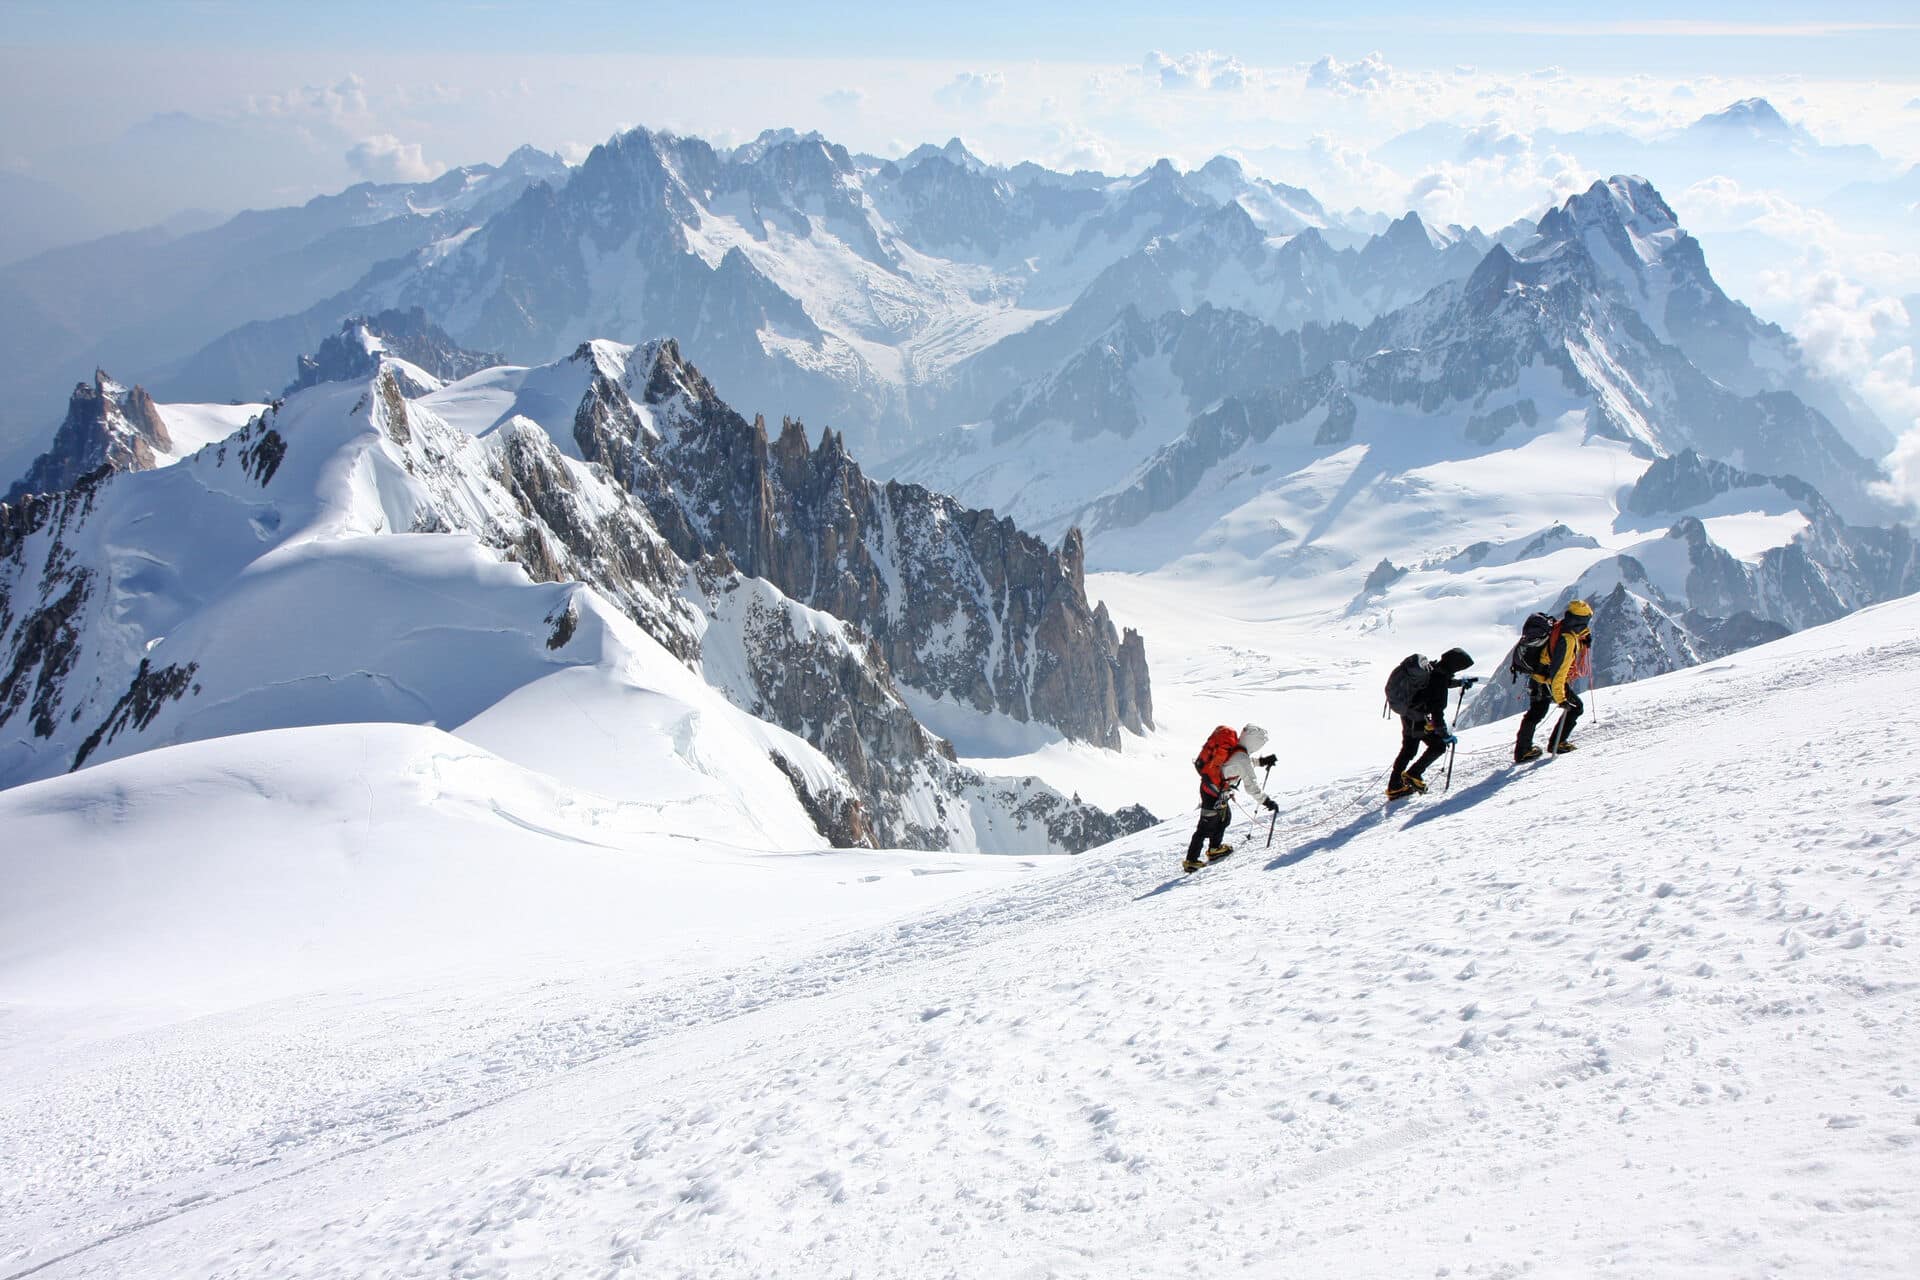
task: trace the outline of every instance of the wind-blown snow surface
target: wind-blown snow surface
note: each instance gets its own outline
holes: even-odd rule
[[[1610,691],[1578,754],[1519,770],[1505,767],[1510,724],[1465,734],[1453,789],[1382,812],[1373,775],[1291,795],[1271,850],[1242,828],[1243,853],[1189,880],[1173,875],[1184,819],[911,920],[802,943],[785,907],[750,901],[703,946],[657,946],[652,930],[698,896],[666,881],[633,927],[633,959],[584,943],[483,981],[392,966],[374,988],[315,967],[311,991],[114,1039],[35,961],[54,924],[74,952],[111,941],[117,922],[91,909],[144,856],[247,871],[241,850],[156,838],[188,811],[187,778],[219,779],[214,742],[149,754],[0,795],[10,883],[32,867],[31,892],[0,898],[0,988],[8,1007],[0,1077],[0,1275],[897,1275],[1341,1274],[1906,1275],[1920,1247],[1920,963],[1913,948],[1920,814],[1912,783],[1920,725],[1882,712],[1920,697],[1920,599],[1908,598],[1710,665]],[[341,801],[300,807],[297,830],[328,831],[337,875],[365,874],[392,851],[350,854],[359,811]],[[263,908],[239,896],[190,909],[197,944],[214,951]],[[644,876],[610,852],[575,848],[568,873],[601,885]],[[245,771],[211,787],[231,813],[253,802]],[[724,903],[757,862],[698,878]],[[413,888],[422,928],[463,910]],[[563,821],[510,789],[501,803],[543,825]],[[307,856],[253,834],[259,857],[287,866]],[[513,851],[497,843],[475,872],[497,875]],[[296,927],[305,893],[274,909]],[[381,905],[402,935],[405,897]],[[169,993],[192,1005],[199,978]]]

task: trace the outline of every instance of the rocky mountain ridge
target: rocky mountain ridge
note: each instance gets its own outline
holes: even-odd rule
[[[29,493],[52,493],[73,487],[84,477],[102,468],[116,472],[150,468],[174,447],[170,433],[151,396],[141,386],[125,387],[112,380],[103,370],[96,370],[93,380],[75,385],[67,412],[47,451],[39,455],[23,477],[10,486],[4,501],[15,504]]]
[[[757,433],[763,452],[754,483],[790,503],[779,517],[787,545],[815,537],[814,564],[862,544],[846,520],[811,526],[762,431],[733,416],[671,342],[642,351],[587,343],[574,367],[531,372],[581,389],[566,439],[515,413],[470,433],[404,393],[405,363],[385,357],[373,378],[315,384],[273,406],[232,438],[166,469],[117,477],[99,471],[71,489],[0,508],[0,724],[16,729],[0,771],[11,782],[160,744],[276,723],[424,716],[452,724],[510,692],[524,664],[604,663],[605,625],[594,611],[610,607],[745,711],[791,732],[793,746],[767,748],[824,837],[838,843],[970,848],[1082,848],[1150,820],[1143,812],[1104,814],[1028,778],[994,779],[962,766],[916,719],[879,645],[856,627],[741,570],[698,494],[683,503],[647,486],[703,474],[702,429],[723,449]],[[1004,600],[985,603],[981,622],[1053,628],[1022,654],[1021,711],[1048,712],[1070,680],[1089,679],[1081,651],[1112,681],[1128,669],[1103,611],[1089,610],[1072,564],[1012,530],[971,524],[1002,559]],[[433,660],[407,637],[459,626],[446,585],[414,591],[403,584],[465,553],[520,566],[524,579],[592,593],[527,598],[516,610],[533,608],[453,666]],[[368,555],[421,618],[387,640],[379,614],[309,616],[326,590],[279,584],[332,579]],[[826,492],[859,500],[846,509],[901,523],[917,501],[936,511],[930,525],[967,524],[968,512],[925,495],[886,494],[824,440],[817,456]],[[878,598],[897,635],[911,636],[916,604],[940,599],[925,570],[962,549],[949,541],[916,558],[901,535],[889,548],[899,596]],[[952,697],[970,693],[956,646],[911,669]],[[1120,708],[1097,706],[1058,730],[1112,736]],[[1140,640],[1126,640],[1141,679],[1130,713],[1150,716]],[[768,545],[747,540],[738,550],[777,570]],[[140,603],[128,612],[113,602],[136,580]],[[655,522],[656,509],[676,521],[671,538]]]

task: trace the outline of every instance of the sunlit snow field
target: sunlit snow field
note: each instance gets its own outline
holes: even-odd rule
[[[780,857],[657,838],[611,839],[569,795],[430,730],[319,728],[168,748],[0,794],[0,820],[30,846],[36,915],[6,909],[0,1078],[0,1261],[16,1275],[1342,1274],[1906,1275],[1920,1240],[1920,1110],[1910,1077],[1920,1042],[1912,927],[1920,812],[1911,784],[1920,728],[1879,708],[1920,694],[1920,603],[1909,598],[1704,667],[1613,691],[1581,754],[1514,771],[1504,723],[1466,733],[1452,792],[1383,811],[1373,771],[1283,790],[1287,808],[1270,851],[1260,822],[1240,825],[1243,854],[1188,880],[1171,866],[1186,817],[1073,860],[846,853]],[[314,790],[290,763],[363,752],[358,783]],[[1285,686],[1287,672],[1249,667],[1240,680]]]

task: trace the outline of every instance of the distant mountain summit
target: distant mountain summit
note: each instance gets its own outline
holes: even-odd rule
[[[1215,244],[1194,243],[1188,256],[1244,253],[1243,235],[1284,238],[1330,220],[1308,192],[1251,177],[1229,159],[1186,174],[1164,159],[1134,176],[1062,175],[1031,165],[989,166],[956,139],[891,161],[856,155],[819,134],[775,129],[729,151],[665,132],[635,128],[596,147],[564,184],[533,183],[489,220],[370,270],[355,285],[300,313],[229,334],[189,360],[197,386],[278,346],[290,361],[349,315],[419,307],[459,345],[535,365],[563,357],[583,331],[642,342],[669,333],[702,354],[702,364],[731,403],[836,426],[863,456],[881,462],[969,405],[989,406],[1014,384],[960,370],[971,358],[1072,303],[1101,272],[1154,240],[1194,231],[1216,214],[1239,221]]]
[[[411,394],[424,394],[446,383],[506,362],[499,354],[469,351],[457,345],[417,307],[406,311],[390,310],[370,316],[349,317],[313,354],[300,356],[296,378],[281,394],[289,395],[322,382],[369,378],[378,372],[383,358],[403,360]]]
[[[1752,97],[1734,102],[1721,111],[1704,115],[1689,128],[1688,133],[1702,140],[1778,143],[1803,143],[1812,141],[1811,135],[1801,126],[1789,122],[1764,97]]]
[[[73,487],[81,478],[99,470],[127,471],[151,468],[174,448],[172,438],[150,395],[139,385],[128,388],[114,381],[103,370],[96,370],[92,381],[75,385],[66,415],[56,432],[50,448],[36,459],[26,474],[9,488],[5,502],[18,502],[25,494],[55,492]]]

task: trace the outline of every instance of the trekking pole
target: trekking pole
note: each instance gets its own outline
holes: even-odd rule
[[[1443,793],[1450,790],[1451,774],[1453,770],[1454,759],[1457,752],[1457,736],[1455,741],[1450,744],[1447,770],[1443,787]],[[1464,705],[1464,695],[1468,686],[1464,684],[1459,687],[1459,692],[1456,702],[1456,727]]]
[[[1270,849],[1273,836],[1277,821],[1278,812],[1276,807],[1271,816],[1269,834],[1267,838],[1266,847]],[[1263,776],[1262,788],[1264,793],[1267,784],[1267,780],[1270,776],[1272,766],[1268,765]]]

